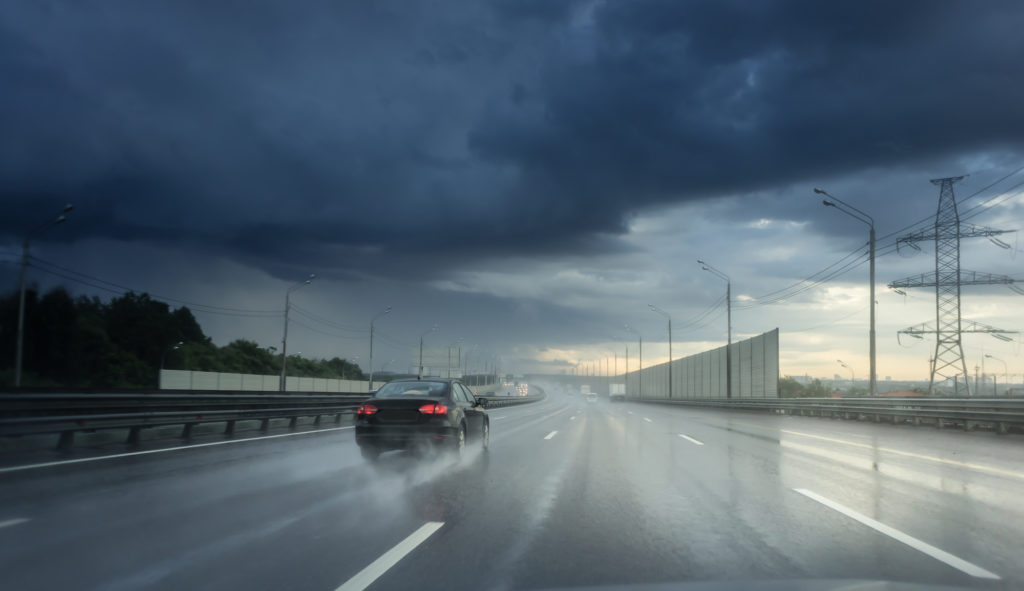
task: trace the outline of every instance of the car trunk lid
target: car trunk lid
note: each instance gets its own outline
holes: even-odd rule
[[[430,419],[432,415],[426,415],[420,412],[420,408],[426,405],[446,404],[444,400],[436,397],[409,396],[405,397],[374,399],[366,402],[377,407],[378,411],[373,415],[374,421],[380,424],[394,425],[403,424],[414,424],[424,422]]]

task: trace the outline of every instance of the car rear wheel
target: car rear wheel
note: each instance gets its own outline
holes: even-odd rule
[[[455,440],[455,452],[458,457],[462,456],[465,448],[466,442],[466,429],[465,425],[461,425],[458,431],[457,436]]]

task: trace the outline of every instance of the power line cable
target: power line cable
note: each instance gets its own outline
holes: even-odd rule
[[[358,341],[365,340],[361,337],[358,337],[333,333],[312,327],[300,321],[290,317],[289,322],[302,327],[313,332],[326,336],[343,340]]]
[[[110,287],[102,287],[92,284],[92,286],[114,292],[111,287],[124,292],[146,293],[155,299],[171,302],[197,308],[202,308],[206,311],[212,313],[221,312],[252,316],[279,317],[284,313],[279,310],[259,310],[209,305],[139,290],[70,269],[30,255],[30,266],[38,269],[56,274],[53,269],[80,277],[88,281],[105,285]],[[66,275],[61,275],[68,279]]]
[[[293,303],[290,305],[291,309],[306,317],[310,320],[322,323],[342,331],[353,332],[368,335],[368,328],[356,328],[349,325],[344,325],[313,313]]]

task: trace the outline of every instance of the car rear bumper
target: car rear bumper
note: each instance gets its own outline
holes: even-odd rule
[[[360,447],[369,446],[380,450],[399,449],[407,449],[431,445],[438,446],[450,444],[457,435],[455,429],[449,426],[431,425],[399,426],[401,425],[385,426],[375,425],[361,426],[357,425],[355,431],[356,442]]]

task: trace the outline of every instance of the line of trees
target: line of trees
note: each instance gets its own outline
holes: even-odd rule
[[[221,347],[211,342],[187,306],[173,309],[166,303],[132,292],[105,302],[95,297],[73,297],[64,288],[56,288],[41,296],[36,289],[27,289],[23,356],[22,385],[30,387],[121,388],[143,389],[156,388],[160,367],[201,371],[265,374],[280,374],[281,360],[273,347],[264,348],[249,340],[239,339]],[[13,386],[19,294],[15,292],[0,300],[0,384]],[[318,360],[289,356],[287,373],[291,376],[356,379],[366,379],[359,366],[343,359]]]
[[[822,383],[821,380],[816,378],[806,385],[802,384],[795,379],[789,376],[785,376],[779,380],[779,394],[781,398],[798,397],[832,397],[832,392],[831,388]]]
[[[805,385],[790,376],[785,376],[779,380],[779,394],[781,398],[798,397],[831,397],[833,394],[833,389],[829,386],[823,383],[820,379],[816,378]],[[862,397],[867,396],[869,392],[867,388],[859,387],[851,387],[846,392],[846,396],[855,397]]]

